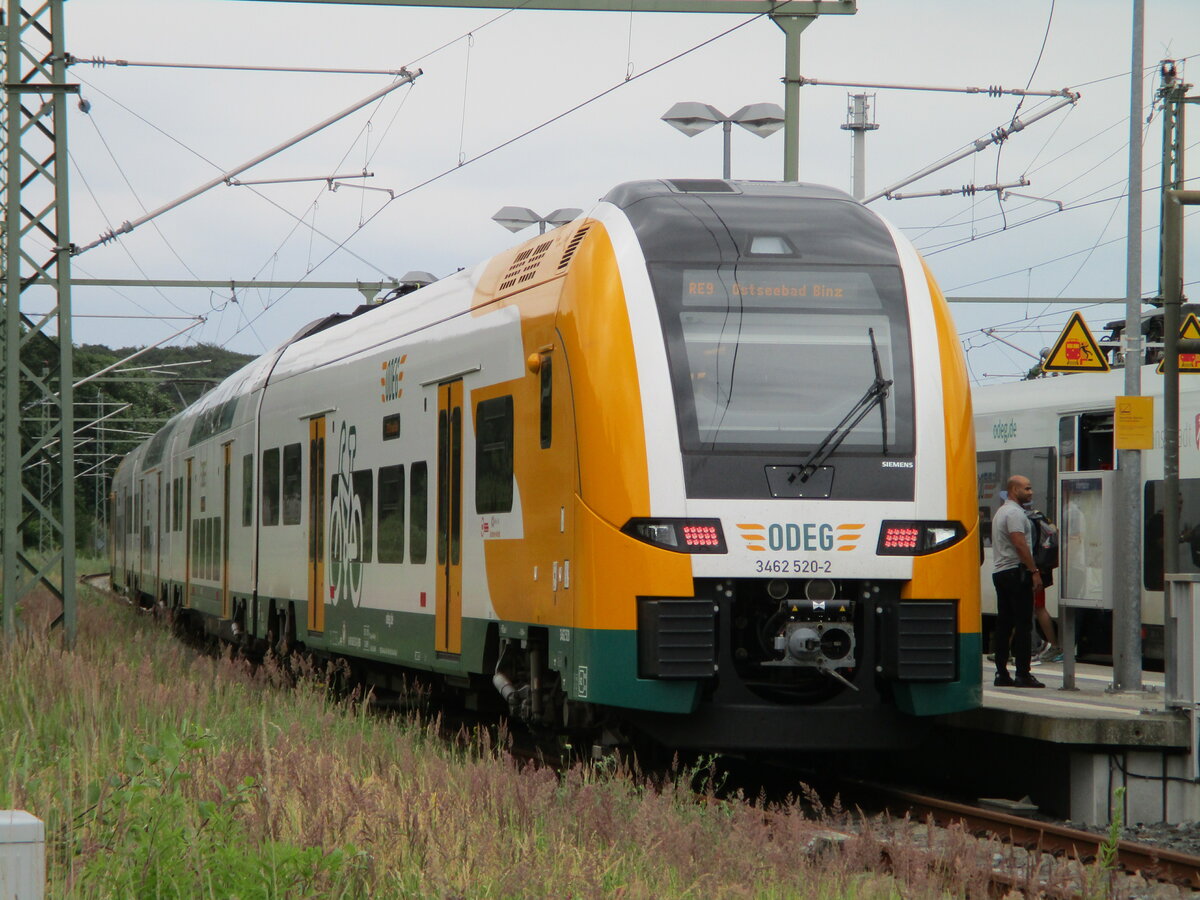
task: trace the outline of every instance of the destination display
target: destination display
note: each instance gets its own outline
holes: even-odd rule
[[[751,267],[738,267],[729,271],[714,269],[686,269],[682,271],[680,288],[685,306],[726,306],[731,300],[738,299],[756,306],[806,306],[826,308],[879,309],[882,304],[869,273],[851,270],[771,269]]]

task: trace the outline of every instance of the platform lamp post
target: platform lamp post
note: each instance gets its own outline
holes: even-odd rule
[[[761,138],[769,137],[784,126],[784,110],[775,103],[757,103],[744,106],[728,117],[710,105],[697,102],[677,102],[660,118],[690,138],[717,124],[723,125],[723,179],[731,179],[731,127],[735,123]]]
[[[492,216],[492,220],[513,233],[519,232],[530,225],[535,224],[539,225],[539,234],[544,234],[547,225],[560,226],[572,221],[582,213],[582,209],[574,208],[563,208],[557,209],[543,217],[528,208],[509,206],[505,206]]]

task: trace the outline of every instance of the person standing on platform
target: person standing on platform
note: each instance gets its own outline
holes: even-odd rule
[[[1032,652],[1032,665],[1042,662],[1060,662],[1063,657],[1063,651],[1058,645],[1055,625],[1046,608],[1045,589],[1054,583],[1053,569],[1058,566],[1058,552],[1057,529],[1040,510],[1033,509],[1031,503],[1026,506],[1026,515],[1034,525],[1033,556],[1041,577],[1042,587],[1034,592],[1034,612],[1035,628],[1034,635],[1043,639],[1044,646]]]
[[[1020,475],[1011,475],[1007,483],[1007,496],[1004,504],[994,517],[992,525],[994,570],[992,576],[997,599],[997,612],[994,637],[996,672],[994,684],[1001,687],[1043,688],[1043,684],[1031,675],[1031,627],[1034,591],[1042,588],[1041,578],[1032,554],[1034,524],[1027,518],[1023,506],[1032,500],[1033,488],[1029,479]],[[1014,679],[1007,669],[1011,647],[1016,674]]]

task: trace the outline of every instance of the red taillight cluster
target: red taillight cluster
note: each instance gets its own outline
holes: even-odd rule
[[[920,532],[919,528],[905,527],[889,527],[885,530],[882,546],[886,549],[915,549],[918,543]]]
[[[720,536],[716,527],[711,525],[683,525],[682,530],[685,546],[690,547],[715,547],[720,545]]]
[[[881,555],[902,556],[917,556],[938,552],[956,544],[967,535],[967,528],[959,521],[931,521],[893,520],[881,522],[877,553]]]
[[[679,553],[707,553],[724,554],[727,550],[719,519],[635,518],[628,521],[622,529],[623,533],[657,547]]]

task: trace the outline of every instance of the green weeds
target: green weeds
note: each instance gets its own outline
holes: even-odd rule
[[[485,733],[451,744],[438,737],[438,723],[368,715],[360,698],[335,701],[320,673],[295,666],[287,678],[269,663],[253,671],[237,659],[200,657],[171,638],[160,622],[81,588],[77,648],[68,654],[43,626],[52,618],[50,603],[26,603],[22,638],[0,652],[0,808],[24,808],[47,822],[48,898],[366,898],[691,897],[804,898],[979,896],[980,870],[964,863],[931,869],[923,855],[904,868],[902,854],[891,851],[892,869],[903,881],[878,873],[883,839],[869,828],[850,838],[827,837],[849,819],[838,806],[811,813],[811,798],[776,804],[726,796],[710,758],[652,784],[616,759],[599,766],[577,766],[561,773],[518,765]]]

